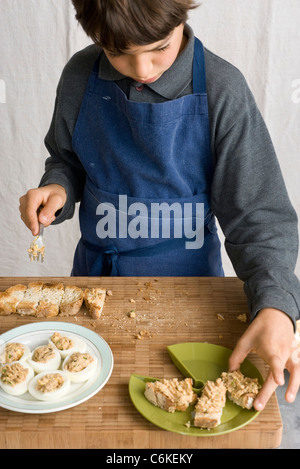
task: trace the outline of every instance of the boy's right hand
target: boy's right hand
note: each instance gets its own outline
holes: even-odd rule
[[[32,232],[33,236],[37,236],[39,232],[39,222],[43,224],[46,227],[50,225],[55,219],[55,213],[64,206],[67,196],[65,189],[61,185],[55,184],[51,184],[46,186],[34,189],[31,189],[19,199],[20,204],[19,209],[21,214],[21,218],[25,224]]]

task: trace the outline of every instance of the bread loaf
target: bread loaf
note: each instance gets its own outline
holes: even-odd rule
[[[20,284],[10,287],[6,290],[0,293],[0,315],[7,315],[15,313],[22,315],[30,315],[38,317],[73,316],[79,312],[84,301],[90,316],[94,318],[99,318],[102,312],[106,295],[106,290],[99,288],[83,289],[73,285],[64,286],[64,283],[45,283],[41,281],[30,282],[27,286]]]

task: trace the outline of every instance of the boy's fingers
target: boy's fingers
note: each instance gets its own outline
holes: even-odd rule
[[[43,200],[41,196],[37,191],[33,190],[29,190],[25,195],[20,198],[20,204],[19,209],[21,214],[21,218],[29,229],[31,230],[33,235],[36,236],[39,231],[39,226],[38,222],[37,211]]]
[[[240,366],[251,350],[247,347],[246,347],[244,343],[241,339],[237,344],[232,353],[229,359],[228,364],[228,368],[229,372],[237,370],[241,367]]]
[[[297,368],[290,373],[289,381],[285,397],[288,403],[289,401],[290,403],[294,401],[299,389],[300,383],[300,370],[298,366]]]
[[[63,204],[62,198],[58,195],[54,194],[49,196],[47,202],[44,206],[40,211],[38,217],[39,222],[46,226],[50,225],[55,219],[55,214],[58,210],[62,208]]]
[[[254,402],[254,408],[258,411],[262,411],[273,393],[276,389],[278,385],[275,382],[271,371],[270,371],[259,393]]]
[[[267,358],[266,360],[270,367],[270,370],[272,373],[274,381],[277,385],[283,385],[284,383],[284,372],[286,359],[284,362],[281,358],[275,355],[269,358],[269,361]]]

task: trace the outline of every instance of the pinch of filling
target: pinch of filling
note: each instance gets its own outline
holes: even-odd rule
[[[63,385],[64,381],[64,379],[62,375],[58,373],[53,373],[51,374],[47,374],[45,375],[41,378],[37,380],[36,389],[41,392],[44,393],[52,392],[56,391]]]
[[[72,354],[70,358],[67,362],[65,366],[65,369],[70,372],[79,372],[83,370],[90,364],[93,362],[93,358],[90,354],[86,353],[83,353],[77,352],[73,354]]]
[[[24,348],[23,344],[19,343],[10,343],[5,346],[5,351],[3,354],[0,358],[1,363],[11,363],[20,360],[24,353]]]
[[[39,257],[40,254],[41,256],[42,262],[44,258],[45,248],[44,246],[40,247],[36,244],[36,239],[37,241],[38,235],[34,240],[30,246],[28,250],[29,256],[31,261]]]
[[[18,363],[14,363],[10,365],[1,366],[1,380],[3,383],[8,384],[14,387],[18,384],[23,383],[26,379],[29,370]]]
[[[73,347],[74,343],[71,339],[65,336],[62,336],[60,333],[56,332],[51,336],[51,340],[56,346],[59,350],[67,350]]]
[[[51,359],[55,357],[55,352],[53,346],[49,345],[45,345],[45,346],[38,347],[34,352],[31,360],[42,363],[46,363]]]

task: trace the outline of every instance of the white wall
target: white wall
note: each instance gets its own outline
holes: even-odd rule
[[[48,227],[45,234],[46,259],[43,264],[30,262],[26,252],[33,237],[21,220],[19,214],[19,197],[39,183],[47,154],[43,141],[52,116],[56,88],[63,66],[73,54],[91,42],[75,21],[73,8],[70,0],[0,0],[0,179],[0,241],[1,245],[0,276],[38,275],[63,276],[70,274],[74,250],[79,236],[78,217],[57,226]],[[189,22],[197,35],[209,49],[235,65],[244,73],[269,128],[292,202],[300,216],[300,160],[299,156],[300,140],[300,34],[299,30],[300,0],[204,0],[201,7],[191,13]],[[235,275],[230,263],[223,251],[225,275]],[[296,272],[300,278],[300,264],[298,260]]]

